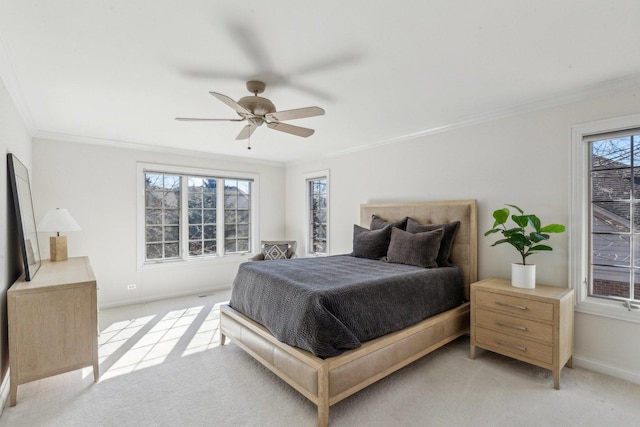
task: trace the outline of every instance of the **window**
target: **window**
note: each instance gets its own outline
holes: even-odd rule
[[[572,130],[570,242],[569,275],[571,285],[576,289],[577,302],[576,310],[640,323],[640,232],[640,114],[576,126]]]
[[[617,135],[596,135],[585,139],[591,153],[590,170],[590,229],[591,235],[589,296],[623,300],[640,300],[640,128]]]
[[[181,177],[176,175],[168,175],[156,173],[145,173],[145,221],[146,259],[150,260],[180,258],[180,225]]]
[[[217,195],[216,191],[217,187],[217,179],[213,178],[195,177],[188,177],[188,238],[189,256],[210,255],[217,255]]]
[[[229,253],[248,252],[250,247],[250,208],[251,182],[242,180],[225,180],[224,205],[224,214],[225,252]]]
[[[306,222],[305,226],[307,239],[306,250],[307,254],[312,255],[324,255],[328,254],[328,220],[329,214],[328,191],[328,170],[321,173],[316,173],[305,178],[306,186],[306,199],[307,203],[306,216]]]
[[[143,264],[174,260],[203,259],[234,254],[243,254],[252,251],[252,236],[256,235],[254,200],[257,177],[252,174],[244,174],[165,166],[140,164],[138,168],[144,183],[141,187],[143,196],[139,198],[143,213],[140,217],[141,228],[144,234],[140,240],[145,243],[139,257]]]

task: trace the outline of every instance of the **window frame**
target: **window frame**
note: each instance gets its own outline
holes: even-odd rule
[[[640,324],[640,310],[629,310],[621,301],[589,296],[590,240],[590,150],[590,145],[584,141],[588,136],[626,130],[640,127],[640,113],[626,116],[576,125],[571,128],[570,165],[569,248],[569,283],[576,293],[576,311]]]
[[[176,266],[186,263],[220,263],[237,261],[251,256],[259,251],[259,210],[258,206],[259,194],[259,175],[255,173],[231,171],[161,164],[143,163],[138,162],[136,168],[137,180],[137,203],[136,207],[137,217],[137,264],[138,270]],[[249,252],[224,254],[224,190],[216,192],[217,202],[217,209],[222,209],[222,212],[218,211],[217,216],[216,239],[217,251],[215,255],[203,255],[189,257],[188,252],[188,191],[181,191],[180,225],[181,229],[180,237],[181,253],[180,258],[151,260],[146,260],[145,211],[145,176],[146,172],[156,172],[160,174],[180,175],[186,178],[191,176],[233,180],[251,180],[250,208],[250,229]]]
[[[326,169],[303,174],[304,182],[304,228],[304,256],[309,257],[328,256],[330,253],[330,197],[330,170]],[[311,211],[309,201],[311,196],[309,186],[309,182],[316,179],[326,179],[326,200],[327,204],[326,211],[326,253],[314,253],[309,250],[311,242],[311,226],[310,228]]]

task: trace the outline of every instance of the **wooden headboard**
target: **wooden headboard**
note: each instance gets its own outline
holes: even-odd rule
[[[378,204],[362,204],[360,208],[360,225],[369,229],[372,215],[375,214],[385,221],[395,221],[410,217],[422,224],[439,224],[460,221],[460,226],[456,234],[451,254],[451,260],[462,269],[464,276],[465,297],[469,300],[469,285],[477,280],[477,213],[475,200],[464,200],[460,201],[443,201],[421,202]]]

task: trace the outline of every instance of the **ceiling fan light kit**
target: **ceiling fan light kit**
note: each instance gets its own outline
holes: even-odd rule
[[[266,88],[266,83],[256,80],[251,80],[246,83],[246,87],[254,96],[246,96],[237,101],[225,95],[215,92],[209,93],[233,109],[242,118],[238,119],[179,118],[175,120],[184,121],[247,121],[248,123],[239,133],[235,140],[249,139],[257,127],[266,122],[268,128],[302,137],[308,137],[315,133],[313,129],[282,123],[284,121],[324,115],[325,111],[322,108],[315,106],[277,112],[275,105],[269,99],[259,96]]]

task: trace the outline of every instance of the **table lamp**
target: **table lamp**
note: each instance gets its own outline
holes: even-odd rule
[[[66,209],[58,208],[47,212],[38,225],[38,231],[43,232],[56,232],[58,235],[50,237],[50,261],[63,261],[68,259],[67,244],[67,236],[60,236],[60,232],[78,231],[82,229]]]

